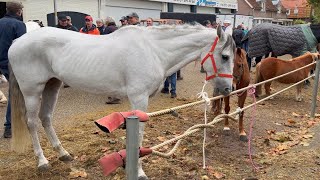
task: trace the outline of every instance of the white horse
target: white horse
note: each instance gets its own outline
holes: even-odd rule
[[[195,26],[185,25],[183,26],[162,26],[149,28],[133,26],[124,27],[107,36],[93,36],[55,28],[45,27],[24,35],[13,44],[9,50],[9,59],[12,69],[10,87],[12,91],[12,100],[13,149],[17,151],[24,151],[30,132],[35,154],[38,159],[38,168],[43,171],[49,168],[49,162],[45,157],[39,142],[37,131],[37,123],[39,118],[53,147],[59,154],[59,159],[65,161],[72,160],[71,156],[62,146],[51,123],[52,116],[62,81],[74,88],[98,94],[105,94],[112,97],[128,97],[132,109],[147,110],[149,96],[155,94],[163,83],[165,78],[189,63],[200,58],[202,52],[208,52],[215,39],[220,38],[213,52],[218,73],[232,74],[235,48],[233,41],[229,41],[231,37],[224,34],[220,27],[216,30],[206,28],[199,25]],[[227,95],[232,91],[232,78],[217,77],[211,80],[215,87],[215,91]],[[204,64],[209,76],[214,74],[211,61]],[[140,123],[139,140],[141,146],[143,137],[144,123]],[[147,178],[141,166],[139,161],[139,178]]]

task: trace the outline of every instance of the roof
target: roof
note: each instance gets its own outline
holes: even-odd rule
[[[278,11],[276,6],[273,5],[272,0],[266,0],[265,5],[266,3],[266,11],[274,11],[274,12]],[[261,10],[262,9],[260,3],[255,0],[246,0],[253,8],[253,9],[257,10]]]
[[[310,17],[311,12],[311,8],[308,3],[307,0],[281,0],[281,5],[282,3],[283,7],[289,10],[290,8],[290,15],[289,13],[288,18],[306,18]],[[294,14],[294,10],[297,8],[298,10],[298,14]]]
[[[255,1],[257,0],[247,0],[248,4],[249,2],[251,6],[255,9],[260,10],[261,8],[260,4],[257,2]]]
[[[266,0],[266,11],[272,11],[277,12],[278,10],[276,6],[274,4],[273,6],[272,0]]]
[[[308,5],[307,0],[281,0],[281,4],[286,8],[289,9],[297,7],[306,7],[307,3]]]

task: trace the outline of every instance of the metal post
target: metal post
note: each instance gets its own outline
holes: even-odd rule
[[[318,86],[319,79],[320,65],[320,61],[318,58],[316,64],[315,77],[314,84],[313,95],[312,100],[311,113],[311,117],[314,118],[315,116],[316,104],[317,100]]]
[[[131,116],[126,119],[126,167],[125,166],[126,172],[127,180],[137,180],[138,178],[138,170],[139,150],[139,121],[138,117],[135,116]]]
[[[57,8],[57,4],[56,0],[54,0],[54,21],[56,26],[58,23],[58,19]]]

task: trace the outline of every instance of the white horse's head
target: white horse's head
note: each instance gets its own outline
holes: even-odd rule
[[[217,31],[217,35],[218,37],[213,45],[206,47],[207,50],[201,55],[202,62],[204,70],[207,72],[207,80],[211,82],[214,88],[214,94],[216,95],[220,94],[224,95],[228,95],[232,90],[233,75],[232,77],[235,54],[234,56],[235,48],[235,44],[232,37],[229,35],[225,34],[221,27],[222,26],[218,26]]]
[[[25,23],[27,31],[27,33],[33,31],[37,29],[40,29],[41,28],[39,24],[37,22],[29,21]]]

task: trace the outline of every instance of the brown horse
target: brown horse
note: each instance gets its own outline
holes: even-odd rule
[[[320,54],[314,53],[308,53],[288,61],[289,60],[283,60],[271,57],[265,59],[259,63],[256,67],[256,75],[255,82],[258,83],[275,77],[289,72],[307,65],[315,61],[315,58]],[[284,84],[295,83],[300,81],[308,77],[310,70],[315,68],[315,65],[313,65],[295,72],[283,77],[276,80],[277,81]],[[296,101],[301,101],[302,99],[301,94],[302,82],[297,87]],[[264,83],[265,92],[268,97],[271,93],[270,90],[271,82]],[[261,93],[261,85],[256,87],[256,96],[258,97]]]
[[[237,90],[248,86],[250,82],[250,74],[249,67],[247,62],[246,53],[243,49],[239,48],[237,48],[234,62],[233,75],[233,82],[234,88],[235,86]],[[242,112],[239,117],[239,128],[240,140],[245,142],[248,141],[246,133],[244,130],[243,123],[243,117],[244,113]],[[221,113],[222,104],[222,100],[216,100],[213,102],[212,111],[213,111],[215,116]],[[247,91],[238,94],[238,107],[243,108],[247,95]],[[230,111],[230,104],[229,102],[230,98],[229,96],[224,98],[225,106],[225,112],[227,115]],[[228,118],[226,118],[225,121],[224,130],[226,131],[230,131]]]

